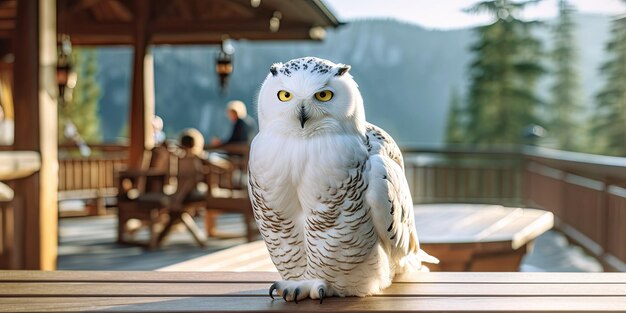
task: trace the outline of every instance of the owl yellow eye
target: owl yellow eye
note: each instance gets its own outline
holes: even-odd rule
[[[282,90],[278,92],[278,99],[283,102],[291,100],[293,98],[293,94],[290,93],[290,92],[283,90]]]
[[[332,99],[333,97],[333,93],[329,90],[324,90],[326,91],[321,91],[316,93],[315,96],[316,99],[322,102],[326,102]]]

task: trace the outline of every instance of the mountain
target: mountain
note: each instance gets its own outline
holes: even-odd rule
[[[224,95],[220,91],[214,67],[217,46],[159,46],[153,48],[155,71],[156,112],[164,119],[168,136],[174,138],[183,129],[189,127],[198,128],[208,139],[213,136],[228,136],[229,126],[224,111],[226,102],[232,99],[240,99],[247,103],[252,115],[256,116],[255,95],[271,64],[305,56],[314,56],[352,65],[351,73],[358,84],[364,99],[367,120],[387,130],[402,145],[442,143],[451,88],[457,87],[464,91],[468,84],[466,70],[471,57],[467,49],[474,36],[471,30],[465,29],[443,31],[425,29],[419,26],[391,20],[364,20],[351,22],[334,30],[329,30],[323,42],[255,42],[242,40],[235,42],[234,71],[230,78],[228,93]],[[102,86],[100,109],[105,140],[116,140],[127,121],[132,51],[127,48],[106,48],[99,51],[100,71],[97,77]],[[582,81],[589,99],[601,85],[597,77],[597,69],[603,57],[604,44],[608,38],[609,16],[577,15]],[[538,31],[541,37],[549,41],[548,28]],[[547,80],[541,85],[544,90],[550,86]]]

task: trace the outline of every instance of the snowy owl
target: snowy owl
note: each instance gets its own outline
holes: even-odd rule
[[[332,296],[365,296],[375,294],[389,286],[395,274],[413,270],[425,270],[421,262],[438,262],[420,249],[414,225],[413,203],[405,176],[401,152],[391,137],[384,130],[366,122],[362,98],[356,83],[348,72],[351,66],[313,57],[306,57],[272,65],[259,93],[258,100],[259,133],[252,142],[249,165],[249,191],[257,224],[275,265],[283,279],[271,285],[269,292],[271,297],[275,291],[287,301],[298,301],[306,298],[321,299]]]

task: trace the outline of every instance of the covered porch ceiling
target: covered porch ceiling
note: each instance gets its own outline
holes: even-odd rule
[[[136,39],[138,26],[142,29],[148,44],[213,44],[221,42],[225,35],[233,39],[264,40],[302,40],[321,39],[319,29],[341,25],[338,21],[323,3],[317,0],[136,0],[57,0],[57,20],[58,34],[69,34],[73,43],[80,45],[104,45],[133,44]]]

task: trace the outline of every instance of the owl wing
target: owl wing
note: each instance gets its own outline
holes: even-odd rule
[[[366,200],[370,207],[376,230],[384,246],[390,250],[392,258],[400,259],[409,255],[417,256],[417,261],[435,262],[436,258],[431,257],[419,249],[419,245],[415,227],[413,204],[408,184],[404,172],[403,160],[401,152],[394,140],[383,130],[373,124],[367,124],[366,143],[368,147],[370,158],[369,185],[366,196]]]

